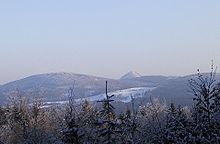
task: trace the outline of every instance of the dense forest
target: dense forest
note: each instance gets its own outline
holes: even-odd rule
[[[166,105],[156,98],[152,98],[150,102],[137,108],[134,107],[135,102],[134,98],[131,103],[131,108],[127,108],[124,113],[117,113],[112,103],[114,95],[108,95],[107,84],[106,82],[106,99],[96,102],[102,104],[101,108],[96,107],[95,105],[85,101],[79,104],[74,101],[74,89],[70,89],[69,94],[69,103],[61,106],[57,106],[45,107],[40,98],[36,97],[31,105],[26,98],[22,97],[22,94],[18,91],[16,97],[10,97],[10,102],[5,106],[0,106],[0,144],[65,144],[94,144],[98,143],[117,144],[143,144],[147,143],[162,144],[183,144],[187,143],[192,144],[207,144],[220,143],[220,85],[215,79],[215,71],[212,69],[209,76],[204,76],[198,71],[197,77],[190,79],[188,85],[194,96],[192,100],[192,107],[177,106],[173,103]]]

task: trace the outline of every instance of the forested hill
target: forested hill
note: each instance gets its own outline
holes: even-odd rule
[[[41,74],[32,76],[22,79],[11,82],[0,86],[0,96],[1,104],[5,102],[8,96],[15,94],[19,91],[22,95],[31,99],[32,97],[37,96],[42,97],[44,101],[63,101],[67,100],[68,94],[68,90],[72,87],[74,87],[74,94],[76,99],[84,98],[89,97],[95,97],[97,100],[99,95],[100,96],[105,93],[104,85],[107,80],[109,84],[109,92],[115,93],[122,97],[115,100],[117,100],[125,102],[129,102],[126,97],[130,97],[131,94],[138,94],[138,97],[146,98],[150,96],[156,96],[167,100],[168,102],[173,101],[179,104],[186,104],[186,105],[191,103],[192,95],[189,91],[188,82],[191,78],[195,77],[197,75],[190,75],[179,77],[155,76],[141,76],[136,74],[135,77],[132,73],[132,77],[125,77],[122,79],[112,79],[93,76],[81,74],[67,73],[50,73],[46,74]],[[215,78],[219,81],[220,77],[218,73]],[[143,93],[143,89],[150,90]],[[208,75],[207,73],[203,75]]]

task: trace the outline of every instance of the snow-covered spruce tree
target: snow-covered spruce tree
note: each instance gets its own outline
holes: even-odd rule
[[[61,144],[63,143],[62,139],[63,141],[64,136],[62,132],[64,131],[67,126],[65,119],[66,112],[66,108],[65,105],[57,105],[59,106],[54,106],[47,108],[46,109],[46,117],[47,123],[46,123],[48,128],[47,129],[48,133],[49,132],[47,136],[48,138],[48,143],[51,144],[55,143],[57,144]]]
[[[28,104],[27,99],[24,98],[19,90],[17,90],[15,94],[15,95],[10,97],[10,104],[8,105],[6,114],[8,129],[8,140],[7,138],[8,143],[14,144],[14,143],[18,144],[22,143],[26,143],[29,135],[28,130],[30,125],[30,121],[28,113]]]
[[[132,143],[131,134],[130,129],[131,131],[131,126],[132,122],[131,113],[130,109],[127,109],[126,113],[121,113],[118,118],[120,122],[120,128],[121,134],[120,141],[123,143]]]
[[[137,111],[135,110],[134,103],[134,99],[131,95],[132,112],[129,108],[127,108],[126,113],[122,113],[119,117],[120,122],[121,122],[120,126],[121,136],[121,142],[124,143],[129,143],[131,144],[138,143],[138,132],[139,132],[138,130],[139,126],[137,122]]]
[[[113,104],[112,106],[111,102],[115,101],[111,99],[114,95],[109,96],[108,93],[108,89],[107,80],[106,82],[106,98],[103,100],[97,102],[103,103],[102,104],[102,110],[101,110],[99,115],[99,119],[96,123],[96,124],[98,127],[99,139],[100,139],[99,143],[110,144],[114,143],[114,144],[118,143],[119,137],[120,132],[118,128],[119,123],[117,121],[115,114]]]
[[[216,120],[215,115],[217,114],[218,110],[217,111],[219,104],[219,89],[215,86],[217,86],[215,78],[216,71],[214,69],[213,64],[211,67],[211,71],[209,75],[201,74],[199,70],[198,71],[197,78],[196,78],[189,80],[189,85],[194,95],[194,100],[193,98],[194,104],[194,110],[193,115],[194,121],[193,132],[192,137],[194,137],[196,143],[220,143],[220,132],[219,121]]]
[[[82,135],[80,127],[78,122],[79,122],[77,115],[76,106],[75,108],[74,93],[74,86],[69,89],[69,101],[66,107],[65,115],[64,119],[65,127],[62,131],[62,136],[63,134],[62,140],[64,143],[69,144],[80,144],[82,139]]]
[[[98,117],[98,113],[96,109],[94,108],[93,107],[86,99],[82,104],[81,106],[81,110],[78,116],[79,116],[80,122],[79,124],[82,130],[83,130],[82,143],[88,144],[89,143],[96,143],[97,138],[98,136],[96,132],[95,125],[94,123],[97,121]]]
[[[163,143],[161,136],[163,136],[164,130],[164,128],[166,124],[166,112],[167,108],[165,104],[161,103],[158,98],[153,98],[150,103],[146,104],[145,106],[141,106],[138,114],[138,120],[141,126],[141,130],[140,128],[141,134],[139,134],[140,139],[140,143]]]
[[[6,124],[6,109],[0,106],[0,127]]]
[[[214,100],[214,116],[216,125],[220,125],[220,82],[219,82],[216,87],[216,96]],[[219,128],[220,130],[220,127]]]
[[[6,115],[6,111],[5,108],[4,108],[0,106],[0,144],[4,143],[2,142],[6,140],[4,140],[6,134],[5,129],[6,124],[7,125]]]
[[[132,113],[131,117],[132,119],[130,127],[131,133],[131,142],[132,144],[137,143],[138,143],[138,136],[136,135],[140,134],[137,132],[140,132],[139,128],[140,126],[137,121],[137,113],[138,113],[135,107],[135,101],[133,96],[131,96]]]
[[[32,104],[29,109],[29,114],[30,124],[28,132],[29,134],[27,141],[28,143],[37,144],[42,143],[40,144],[47,143],[48,143],[48,135],[47,128],[48,130],[47,121],[46,113],[44,108],[42,108],[43,104],[40,98],[39,97],[35,97]]]
[[[184,108],[180,106],[177,109],[174,104],[175,103],[171,103],[171,104],[168,110],[167,116],[166,125],[164,128],[164,135],[159,138],[163,139],[161,141],[164,143],[177,143],[182,144],[187,143],[191,143],[190,138],[189,139],[191,132],[190,128],[191,123],[190,119],[187,117],[187,113],[185,113]]]

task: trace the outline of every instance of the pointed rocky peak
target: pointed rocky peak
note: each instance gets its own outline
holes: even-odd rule
[[[142,76],[140,74],[136,72],[131,71],[121,77],[120,79],[130,79],[140,77]]]

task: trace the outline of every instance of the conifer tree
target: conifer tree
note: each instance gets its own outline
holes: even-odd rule
[[[28,130],[30,125],[30,121],[28,113],[28,103],[26,98],[24,98],[19,90],[17,90],[14,96],[10,97],[10,105],[8,105],[7,110],[7,123],[10,129],[10,134],[11,136],[9,140],[10,143],[23,143],[27,141],[29,135]]]
[[[190,141],[189,137],[190,133],[190,129],[189,124],[190,124],[184,112],[184,110],[180,105],[177,109],[174,104],[175,103],[171,103],[169,110],[168,108],[167,119],[167,123],[164,129],[165,133],[164,131],[163,141],[166,143],[187,143]]]
[[[134,103],[134,99],[131,95],[131,102],[132,112],[128,107],[126,111],[126,112],[119,117],[119,118],[121,122],[120,129],[121,127],[121,138],[124,143],[130,143],[132,144],[137,143],[137,136],[136,136],[138,132],[137,115],[137,111],[135,109]]]
[[[99,137],[101,140],[101,142],[108,144],[116,143],[118,138],[119,131],[118,128],[118,124],[116,119],[116,115],[115,114],[113,104],[112,106],[111,102],[115,101],[111,98],[115,96],[113,95],[109,96],[108,93],[108,84],[106,80],[106,98],[103,100],[97,102],[103,103],[102,104],[102,110],[100,112],[100,118],[97,123],[98,126],[100,127],[99,132]]]
[[[80,122],[80,126],[83,134],[83,138],[82,138],[84,143],[96,143],[97,135],[95,129],[96,131],[95,126],[95,124],[93,124],[97,121],[98,115],[97,110],[93,108],[91,104],[86,100],[82,103],[81,110],[81,111],[79,115]]]
[[[64,143],[69,144],[80,144],[82,138],[82,134],[79,132],[81,132],[79,123],[78,122],[78,117],[76,111],[74,99],[74,86],[69,89],[69,101],[66,108],[64,121],[66,126],[67,127],[63,130],[62,131],[63,136],[62,139]]]
[[[219,99],[219,95],[220,91],[219,90],[216,86],[217,86],[215,78],[216,71],[214,68],[213,63],[211,66],[211,71],[209,75],[208,76],[202,75],[198,69],[198,71],[197,78],[189,80],[189,85],[192,91],[193,91],[194,97],[193,102],[194,100],[194,110],[193,114],[194,122],[194,131],[193,135],[195,138],[197,143],[203,142],[204,143],[220,143],[220,131],[219,122],[215,120],[217,119],[215,117],[218,111]]]
[[[32,104],[29,109],[30,109],[29,114],[30,123],[29,134],[28,143],[36,144],[41,143],[46,143],[47,133],[46,115],[45,109],[41,107],[44,105],[43,104],[41,100],[37,97],[35,97]]]

